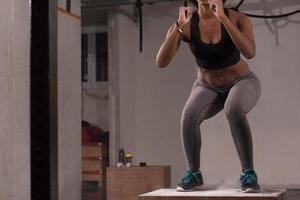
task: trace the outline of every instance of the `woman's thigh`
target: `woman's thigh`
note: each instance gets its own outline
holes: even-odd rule
[[[254,73],[250,75],[250,76],[239,81],[230,89],[228,96],[225,102],[224,109],[226,113],[230,112],[232,110],[239,110],[245,112],[243,113],[248,113],[256,104],[260,96],[261,92],[261,84],[257,76]]]
[[[215,115],[221,110],[223,109],[223,104],[218,94],[214,91],[200,84],[196,81],[193,86],[192,89],[191,93],[184,107],[182,117],[190,118],[194,118],[198,120],[202,121],[211,117]]]

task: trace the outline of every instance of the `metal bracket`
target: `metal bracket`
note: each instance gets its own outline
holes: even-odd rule
[[[140,14],[142,11],[142,7],[144,4],[140,1],[142,0],[137,0],[134,6],[133,14],[134,18],[134,22],[137,23],[140,21]]]
[[[135,10],[134,15],[138,17],[139,29],[139,34],[140,38],[139,39],[140,43],[139,48],[139,52],[142,52],[143,50],[143,15],[142,8],[143,4],[141,0],[137,0],[135,6]]]

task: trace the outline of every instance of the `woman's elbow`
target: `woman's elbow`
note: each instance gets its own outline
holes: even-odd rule
[[[168,63],[166,62],[165,62],[158,57],[156,59],[156,64],[159,68],[163,68],[167,67]]]
[[[248,54],[244,55],[245,57],[245,58],[249,59],[249,60],[254,58],[255,56],[255,54]]]
[[[155,64],[160,68],[164,68],[168,66],[166,65],[164,65],[157,63]]]
[[[255,49],[252,49],[248,51],[249,52],[244,53],[244,57],[248,59],[253,59],[255,57],[256,53]]]
[[[167,65],[156,65],[160,68],[164,68],[168,66]]]

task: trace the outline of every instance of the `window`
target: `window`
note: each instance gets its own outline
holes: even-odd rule
[[[82,83],[84,88],[100,88],[107,87],[108,81],[108,38],[107,27],[103,26],[98,27],[83,27],[81,39],[82,43],[82,62],[81,60],[82,66]]]
[[[81,74],[82,78],[82,82],[87,82],[88,80],[88,60],[87,62],[88,54],[88,35],[86,34],[82,34],[81,37],[81,60],[82,76]]]

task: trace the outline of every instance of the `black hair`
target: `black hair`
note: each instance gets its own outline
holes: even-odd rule
[[[198,7],[198,1],[196,0],[190,0],[188,1],[196,7]],[[227,0],[222,0],[223,1],[223,5]]]

